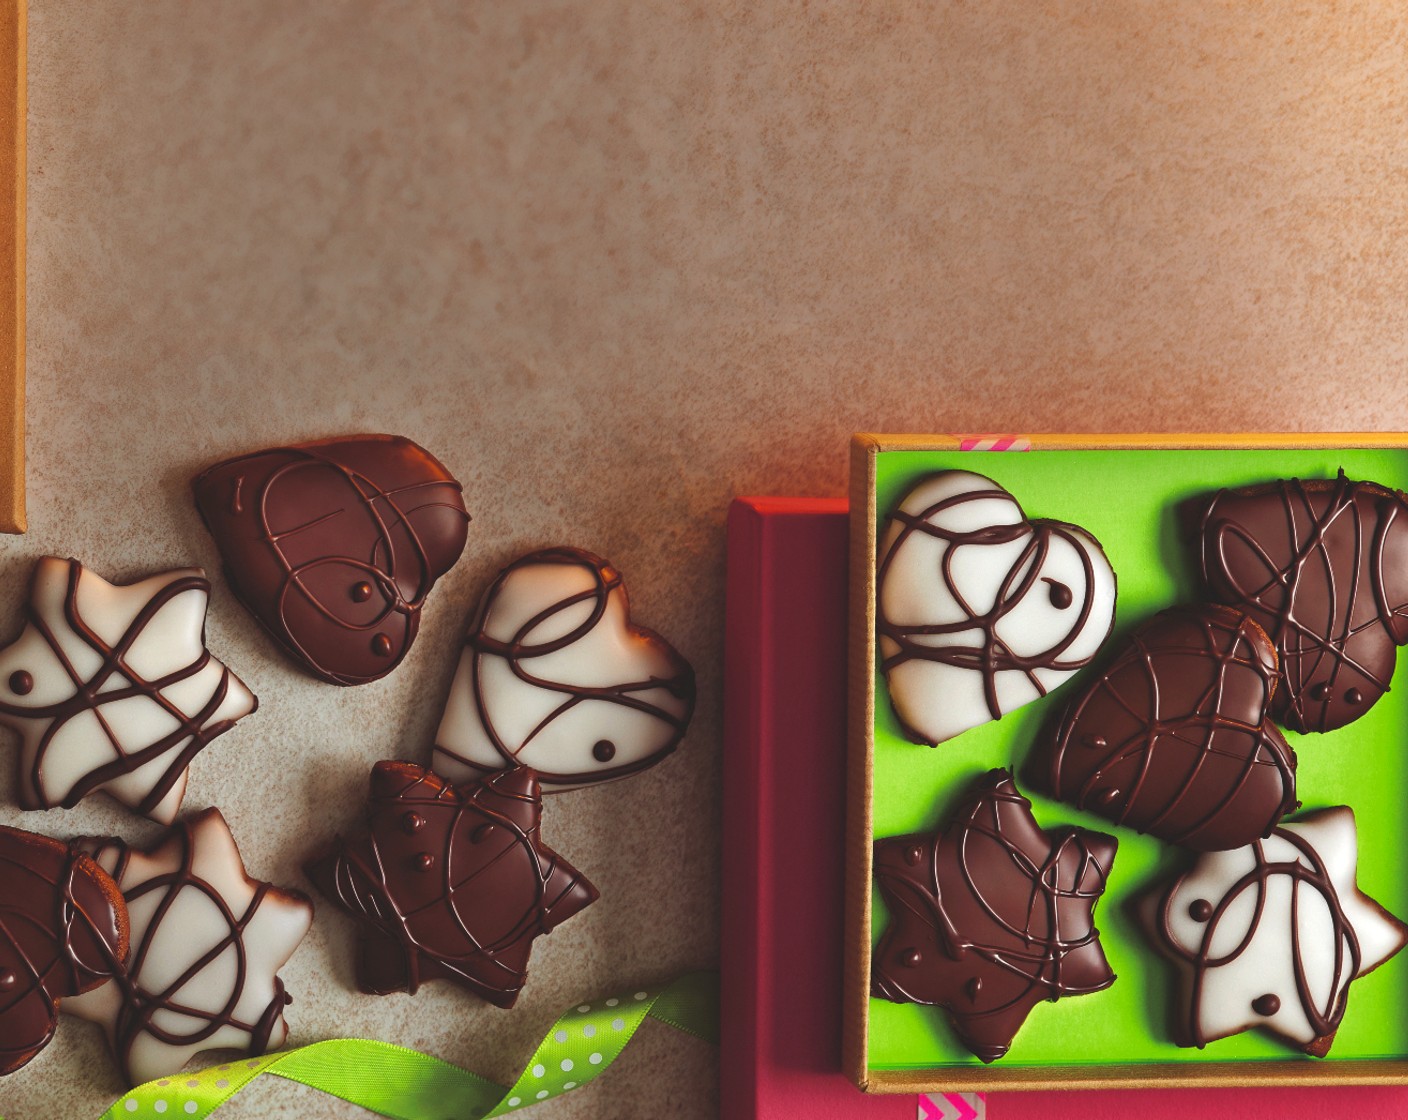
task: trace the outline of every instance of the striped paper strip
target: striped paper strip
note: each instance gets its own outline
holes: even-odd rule
[[[959,437],[961,451],[1031,451],[1031,441],[1027,437],[1009,434]]]
[[[983,1095],[970,1093],[932,1093],[921,1095],[918,1099],[917,1120],[982,1120],[985,1116],[985,1099]]]

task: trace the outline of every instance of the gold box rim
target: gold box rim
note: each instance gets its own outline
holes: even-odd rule
[[[1174,1084],[1186,1088],[1378,1085],[1408,1085],[1408,1058],[1325,1062],[1275,1061],[1157,1063],[1007,1068],[997,1066],[871,1071],[868,1060],[871,947],[872,807],[874,704],[876,522],[876,455],[886,451],[960,451],[966,441],[994,437],[993,433],[934,434],[856,433],[851,439],[849,481],[850,521],[847,677],[847,733],[842,1054],[842,1072],[864,1092],[909,1093],[1161,1088]],[[1243,449],[1408,448],[1408,432],[1322,433],[1022,433],[1031,450],[1190,450]]]

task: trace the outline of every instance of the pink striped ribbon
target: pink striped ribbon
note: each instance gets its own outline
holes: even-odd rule
[[[1002,435],[960,436],[960,451],[1031,451],[1031,441],[1027,438],[1019,435],[1003,434]]]

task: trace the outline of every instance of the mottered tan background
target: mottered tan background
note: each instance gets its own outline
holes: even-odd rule
[[[604,553],[625,572],[639,618],[667,634],[700,669],[700,712],[681,752],[645,776],[550,802],[544,837],[598,882],[604,900],[539,944],[526,996],[507,1014],[445,985],[384,999],[351,991],[351,926],[326,906],[287,971],[295,1044],[351,1032],[412,1046],[509,1079],[557,1011],[584,997],[715,962],[718,947],[723,515],[742,492],[841,494],[852,430],[1319,430],[1408,428],[1408,18],[1384,4],[1100,3],[367,2],[30,0],[29,535],[0,541],[0,620],[13,629],[31,560],[47,552],[79,556],[113,579],[217,558],[187,497],[186,478],[209,460],[269,443],[369,429],[399,431],[428,445],[462,478],[474,520],[466,557],[433,593],[414,652],[388,681],[343,691],[293,671],[219,583],[209,618],[209,643],[260,695],[262,708],[196,760],[186,805],[224,808],[255,874],[293,885],[309,849],[358,818],[369,764],[389,755],[425,760],[472,601],[499,566],[521,550],[561,541]],[[710,1117],[717,1112],[715,1055],[704,1045],[653,1024],[597,1085],[540,1109],[550,1118]],[[121,1088],[93,1027],[66,1020],[54,1045],[0,1088],[5,1117],[96,1117]],[[115,830],[140,843],[156,830],[122,810],[96,803],[40,815],[0,808],[0,820],[61,835]],[[227,1109],[235,1117],[352,1117],[358,1109],[270,1078]]]

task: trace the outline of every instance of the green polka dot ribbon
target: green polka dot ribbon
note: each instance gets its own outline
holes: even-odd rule
[[[207,1117],[257,1076],[271,1075],[299,1082],[395,1120],[479,1120],[510,1115],[592,1082],[617,1058],[647,1016],[711,1042],[718,1041],[717,975],[708,971],[685,974],[660,989],[638,989],[576,1006],[559,1016],[512,1087],[501,1085],[425,1054],[373,1040],[337,1039],[150,1082],[131,1090],[106,1112],[101,1120],[162,1117],[171,1120]]]

